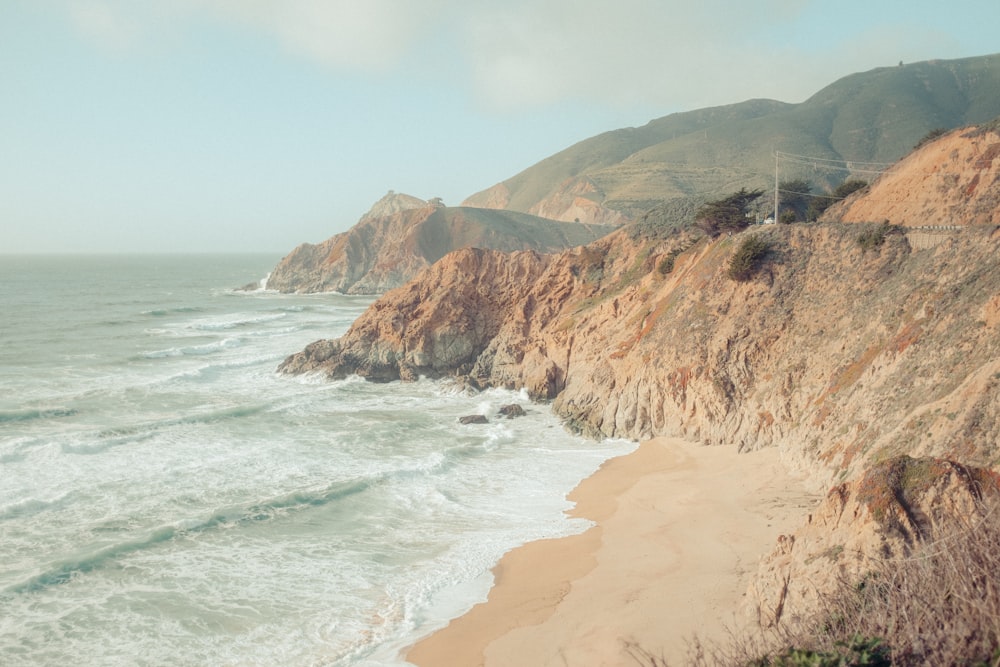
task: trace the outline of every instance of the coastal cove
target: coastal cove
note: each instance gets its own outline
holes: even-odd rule
[[[372,300],[333,294],[292,295],[232,289],[266,273],[273,256],[151,256],[1,257],[0,346],[0,586],[0,664],[15,666],[135,664],[140,665],[403,665],[400,651],[487,595],[490,569],[509,549],[536,539],[569,535],[587,529],[586,520],[567,517],[569,491],[608,459],[635,448],[625,440],[592,441],[567,433],[549,409],[514,391],[469,392],[448,381],[378,383],[276,374],[275,368],[286,355],[320,336],[344,332]],[[516,419],[496,418],[499,407],[508,404],[521,405],[527,414]],[[486,414],[490,423],[464,426],[460,416]]]
[[[526,665],[549,666],[582,664],[605,667],[635,665],[635,649],[684,665],[690,639],[722,641],[729,630],[741,628],[747,620],[744,597],[759,556],[772,547],[779,535],[792,531],[818,499],[783,468],[777,448],[742,454],[732,447],[709,447],[677,439],[659,438],[642,443],[637,451],[608,461],[568,496],[576,504],[570,514],[594,521],[596,525],[577,535],[531,543],[507,553],[494,569],[495,583],[486,601],[409,650],[406,658],[421,667],[452,665],[493,667]]]

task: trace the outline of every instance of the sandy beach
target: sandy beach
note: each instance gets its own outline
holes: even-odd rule
[[[684,665],[688,642],[695,633],[703,640],[724,639],[728,630],[746,621],[741,607],[747,585],[761,555],[770,550],[780,534],[793,531],[817,499],[781,466],[776,449],[738,455],[734,447],[706,447],[681,440],[661,438],[643,443],[634,453],[610,460],[572,492],[573,514],[596,522],[584,534],[530,543],[506,554],[494,570],[495,582],[487,600],[408,650],[407,659],[420,667],[511,667],[571,665],[601,666],[638,665],[628,647],[637,646],[675,665]]]

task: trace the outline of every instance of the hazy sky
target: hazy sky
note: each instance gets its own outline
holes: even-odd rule
[[[813,0],[93,0],[0,0],[0,252],[262,251],[284,253],[303,241],[317,242],[349,227],[389,189],[454,205],[569,145],[609,129],[640,125],[669,113],[763,97],[798,103],[843,75],[907,61],[974,56],[1000,52],[1000,3],[995,0]]]

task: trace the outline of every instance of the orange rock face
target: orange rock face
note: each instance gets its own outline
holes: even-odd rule
[[[909,227],[932,226],[1000,225],[1000,135],[987,131],[959,129],[914,151],[883,175],[862,197],[849,201],[839,214],[845,222],[884,221]]]
[[[803,225],[770,225],[712,239],[690,228],[646,235],[626,228],[589,245],[554,255],[464,249],[448,255],[406,285],[384,295],[338,340],[317,342],[283,362],[286,372],[324,372],[337,378],[354,372],[379,381],[453,375],[475,386],[525,387],[537,399],[549,401],[570,427],[596,437],[678,436],[750,450],[771,445],[818,490],[837,486],[796,535],[785,537],[763,568],[755,598],[762,618],[780,616],[777,605],[809,603],[805,588],[818,563],[834,562],[846,573],[856,573],[840,553],[871,554],[895,549],[936,522],[935,507],[961,511],[960,480],[967,465],[993,469],[1000,459],[1000,217],[987,204],[996,193],[995,133],[965,136],[959,131],[919,151],[840,211],[849,221]],[[886,528],[885,517],[904,516],[875,486],[865,487],[866,474],[903,456],[951,459],[928,468],[933,480],[910,500],[920,513]],[[745,237],[760,236],[770,250],[749,281],[728,278],[728,263]],[[915,227],[946,222],[958,226],[930,245],[914,243],[915,230],[890,230],[871,243],[873,230],[856,222],[875,218]],[[947,220],[917,215],[885,193],[904,193],[924,211],[951,211]],[[961,177],[940,180],[934,160],[968,166]],[[966,213],[956,208],[962,200],[971,202]]]

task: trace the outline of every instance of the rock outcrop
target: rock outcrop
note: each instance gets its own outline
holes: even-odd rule
[[[426,201],[390,192],[350,230],[319,244],[302,244],[280,261],[267,280],[268,289],[301,293],[333,291],[349,294],[378,294],[403,284],[449,252],[462,247],[481,247],[509,251],[529,249],[541,252],[553,252],[588,243],[611,231],[611,227],[562,223],[516,212],[446,207],[436,200]]]
[[[535,398],[548,399],[571,426],[594,436],[642,437],[676,435],[747,449],[776,445],[819,486],[857,474],[867,462],[898,454],[949,456],[968,463],[993,465],[1000,429],[1000,230],[979,224],[956,230],[934,248],[915,250],[904,233],[886,234],[879,245],[868,249],[858,242],[866,228],[849,223],[755,227],[731,237],[708,238],[688,229],[657,239],[621,230],[589,245],[554,256],[467,249],[450,254],[410,283],[385,295],[338,341],[320,341],[286,360],[281,369],[291,372],[319,370],[338,377],[354,372],[379,381],[456,374],[475,386],[525,387]],[[742,283],[726,277],[727,262],[743,238],[756,234],[770,246],[769,260],[755,277]],[[663,272],[663,259],[673,257],[672,271]]]
[[[763,558],[747,596],[748,612],[764,627],[804,618],[817,611],[822,603],[821,596],[842,586],[860,582],[881,560],[899,561],[910,556],[918,547],[953,534],[957,527],[973,530],[983,508],[995,507],[1000,495],[1000,475],[988,469],[970,467],[946,460],[930,458],[914,459],[904,455],[875,464],[857,480],[836,485],[795,534],[781,536],[772,552]]]
[[[972,211],[950,208],[948,232],[932,245],[912,244],[912,228],[835,220],[809,225],[768,225],[715,239],[670,220],[643,222],[559,255],[467,249],[449,254],[414,280],[379,299],[339,340],[316,342],[281,364],[284,372],[322,372],[337,378],[354,372],[378,381],[454,375],[477,387],[525,388],[537,399],[549,400],[570,427],[591,435],[645,438],[657,435],[680,436],[747,450],[776,445],[789,466],[802,472],[817,490],[834,489],[797,534],[786,536],[763,564],[752,598],[765,622],[808,607],[836,574],[859,575],[867,557],[903,553],[913,541],[932,535],[945,516],[961,516],[984,489],[998,486],[993,470],[1000,461],[1000,227],[975,204]],[[832,215],[913,223],[884,189],[901,182],[918,193],[921,180],[934,182],[939,198],[922,206],[944,210],[960,200],[955,193],[995,193],[1000,132],[954,133],[923,148]],[[747,281],[729,278],[727,267],[736,251],[750,236],[764,242],[768,255]],[[957,155],[973,160],[959,178],[939,179],[942,157]]]
[[[954,131],[904,158],[883,175],[864,195],[850,199],[834,212],[839,219],[850,222],[883,221],[910,227],[970,225],[1000,225],[1000,137],[993,131],[966,128]]]

